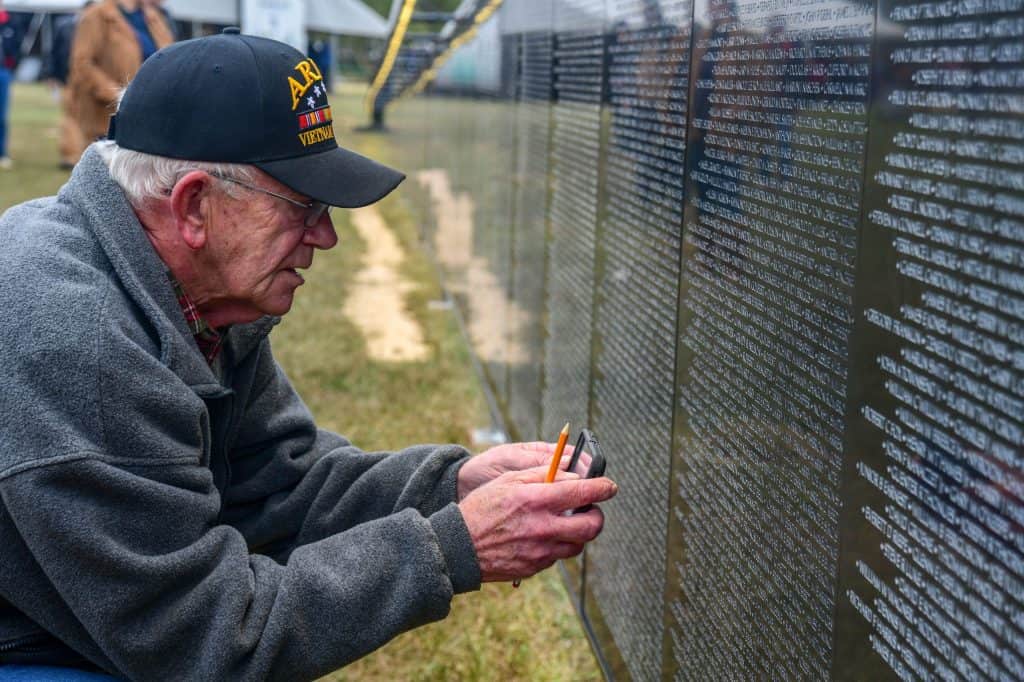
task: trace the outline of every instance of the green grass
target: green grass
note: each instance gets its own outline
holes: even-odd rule
[[[50,89],[41,85],[31,85],[15,84],[12,89],[8,136],[8,155],[14,160],[15,168],[9,171],[0,170],[0,210],[34,197],[53,194],[66,180],[70,172],[58,169],[59,156],[57,151],[58,137],[59,108]]]
[[[418,286],[407,297],[408,310],[422,324],[430,355],[426,362],[380,363],[368,359],[360,332],[342,315],[342,303],[365,247],[343,211],[333,212],[340,240],[336,249],[318,255],[291,312],[273,334],[276,355],[323,427],[340,431],[365,449],[391,449],[418,442],[467,442],[470,429],[489,423],[465,345],[449,311],[430,309],[429,302],[441,296],[433,270],[417,246],[419,220],[415,213],[410,189],[398,191],[380,204],[381,212],[408,252],[403,274]],[[404,634],[377,651],[325,680],[600,680],[600,674],[556,570],[551,569],[528,581],[517,591],[507,584],[485,585],[480,592],[456,597],[449,619]],[[14,88],[10,153],[16,164],[15,170],[0,174],[0,210],[29,198],[54,193],[68,176],[57,168],[56,105],[45,87],[18,85]],[[362,88],[344,84],[333,97],[339,143],[366,154],[397,164],[409,150],[394,148],[396,140],[408,143],[409,135],[356,135],[350,129],[363,123]]]

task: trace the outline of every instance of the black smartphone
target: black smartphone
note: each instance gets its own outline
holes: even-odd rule
[[[606,462],[597,439],[589,429],[583,429],[578,438],[568,465],[567,471],[579,474],[582,478],[593,478],[602,476],[605,472]],[[584,512],[590,509],[592,505],[588,505],[572,510],[572,513]]]

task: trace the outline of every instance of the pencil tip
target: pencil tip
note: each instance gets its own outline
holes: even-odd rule
[[[571,423],[567,422],[566,423],[562,430],[562,433],[567,433],[569,432],[570,424]]]

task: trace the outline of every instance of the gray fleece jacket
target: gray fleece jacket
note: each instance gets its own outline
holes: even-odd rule
[[[457,473],[468,453],[457,446],[419,446],[395,453],[363,453],[339,435],[320,430],[273,357],[267,335],[276,318],[231,328],[224,349],[224,378],[218,382],[194,344],[162,264],[96,150],[90,148],[58,196],[19,204],[0,219],[0,661],[93,665],[120,677],[142,680],[310,680],[365,654],[404,630],[447,616],[453,594],[479,588],[480,574],[469,533],[455,501]]]

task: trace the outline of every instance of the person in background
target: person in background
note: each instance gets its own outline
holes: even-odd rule
[[[329,93],[333,90],[333,59],[331,45],[328,39],[322,37],[309,41],[307,53],[317,66],[323,77],[323,82]]]
[[[82,11],[94,4],[93,0],[88,0],[78,13],[60,16],[54,23],[53,42],[46,71],[54,87],[59,90],[62,112],[59,128],[59,140],[60,168],[67,170],[74,166],[86,144],[72,107],[72,100],[67,86],[70,62],[70,55],[75,30]]]
[[[162,12],[154,7],[144,5],[138,0],[103,0],[82,11],[72,44],[68,85],[70,96],[70,106],[82,132],[85,145],[106,135],[109,118],[114,111],[117,94],[137,72],[143,61],[159,49],[175,41]],[[76,159],[84,149],[84,145],[73,154]]]
[[[7,152],[7,140],[9,95],[10,85],[17,54],[16,33],[9,14],[4,8],[2,0],[0,0],[0,170],[10,170],[14,165]]]

